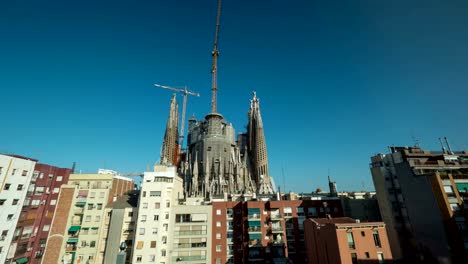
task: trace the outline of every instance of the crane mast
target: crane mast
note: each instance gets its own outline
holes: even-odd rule
[[[190,95],[199,97],[201,95],[198,93],[196,93],[188,90],[186,86],[182,89],[163,85],[158,84],[154,84],[154,86],[161,88],[167,89],[178,92],[182,93],[183,95],[182,115],[181,120],[181,126],[179,138],[179,143],[181,147],[183,147],[184,135],[185,121],[186,107],[187,99],[187,95]]]
[[[217,16],[216,27],[214,44],[214,48],[212,52],[213,59],[212,70],[211,69],[212,77],[212,87],[211,110],[212,114],[217,112],[217,59],[219,55],[218,47],[218,40],[220,24],[221,4],[221,0],[218,0],[218,5]]]

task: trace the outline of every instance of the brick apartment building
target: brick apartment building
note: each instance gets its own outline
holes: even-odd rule
[[[370,263],[392,263],[392,256],[384,222],[368,222],[362,223],[357,220],[346,217],[336,218],[330,217],[325,218],[308,219],[304,222],[305,240],[305,244],[308,262],[312,264],[350,264],[361,263],[365,264]]]
[[[46,242],[49,232],[57,202],[61,185],[67,183],[69,176],[72,172],[72,169],[64,168],[60,168],[44,164],[36,164],[31,180],[17,225],[15,230],[12,244],[16,244],[16,249],[14,259],[16,263],[41,263],[43,253],[45,249]]]
[[[328,214],[334,217],[343,217],[343,211],[340,199],[329,198],[321,200],[286,200],[274,201],[212,202],[213,216],[212,233],[213,237],[212,250],[212,263],[305,263],[304,230],[303,221],[311,217],[324,217]]]

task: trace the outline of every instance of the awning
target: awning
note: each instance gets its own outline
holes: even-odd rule
[[[249,234],[249,239],[261,239],[261,234]]]
[[[80,230],[82,228],[79,226],[71,226],[68,231],[71,232],[76,232]]]
[[[26,257],[22,257],[24,258],[20,258],[16,260],[15,259],[16,264],[23,264],[28,262],[28,258]]]
[[[249,227],[259,227],[261,226],[261,222],[259,221],[249,221],[248,224],[249,222]]]
[[[85,206],[86,202],[76,202],[76,204],[74,205],[79,206]]]
[[[78,238],[69,238],[67,241],[67,243],[77,243],[78,242]]]
[[[248,208],[248,214],[260,214],[260,208]]]

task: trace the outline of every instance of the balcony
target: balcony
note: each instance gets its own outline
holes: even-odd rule
[[[248,219],[249,221],[253,220],[256,221],[254,220],[259,220],[261,219],[260,214],[250,214],[248,215]]]
[[[283,231],[283,227],[280,225],[274,225],[271,227],[271,231],[274,233],[284,232]]]
[[[257,232],[261,233],[261,227],[259,226],[250,226],[248,227],[248,231],[249,233],[253,232]]]
[[[196,256],[174,256],[173,259],[174,262],[189,261],[193,261],[206,260],[206,255],[200,255]]]
[[[273,220],[277,219],[278,220],[282,219],[281,214],[280,215],[279,211],[275,212],[272,211],[270,215],[270,218]]]
[[[82,215],[84,211],[84,208],[82,207],[77,207],[79,208],[75,208],[73,212],[74,212],[74,214],[78,215]]]
[[[65,251],[68,252],[72,252],[76,251],[77,247],[76,245],[67,245]]]
[[[205,230],[188,230],[186,231],[175,231],[175,236],[183,236],[200,235],[206,235],[207,233],[207,231]]]

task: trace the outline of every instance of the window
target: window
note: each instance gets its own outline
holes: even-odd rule
[[[170,201],[166,201],[166,208],[170,208]]]
[[[53,177],[53,174],[49,174],[48,177],[50,179],[54,178]]]
[[[141,222],[146,222],[147,216],[145,215],[141,215]]]
[[[99,194],[99,198],[104,198],[105,196],[105,192],[100,192]]]
[[[217,209],[216,211],[216,215],[221,215],[221,209]]]
[[[161,256],[165,257],[166,255],[166,250],[164,249],[162,250],[161,251]]]
[[[90,222],[91,220],[91,216],[89,215],[85,217],[85,222]]]
[[[96,193],[94,192],[90,192],[90,196],[88,197],[92,198],[95,198]]]
[[[136,258],[136,262],[142,262],[142,256],[140,255],[139,254]]]
[[[156,248],[156,241],[151,241],[150,244],[151,249],[152,248]]]
[[[88,234],[89,228],[82,228],[80,231],[81,234],[86,235]]]
[[[169,219],[169,213],[165,213],[165,218],[166,220]]]
[[[143,203],[142,206],[143,209],[147,209],[148,207],[148,203]]]
[[[152,228],[152,234],[155,234],[153,235],[157,234],[158,229],[156,228]]]
[[[216,264],[221,264],[221,259],[219,258],[216,259]]]
[[[221,222],[219,221],[217,221],[216,224],[217,227],[221,227]]]
[[[23,189],[23,185],[21,184],[19,184],[17,188],[18,191],[21,191]]]
[[[150,197],[161,197],[161,191],[150,191]]]
[[[216,252],[221,252],[222,248],[222,246],[220,245],[216,245]]]
[[[82,247],[86,247],[87,245],[86,241],[81,241],[81,245]]]
[[[19,201],[19,199],[13,199],[12,205],[17,205]]]
[[[146,191],[143,191],[142,193],[142,197],[146,197]]]
[[[11,185],[12,184],[5,184],[4,186],[4,190],[9,190]]]
[[[132,217],[133,216],[133,212],[128,212],[128,217]]]
[[[373,231],[373,235],[375,246],[380,248],[381,247],[381,243],[378,231]]]
[[[365,237],[365,232],[363,231],[361,231],[361,236],[364,237]]]
[[[32,200],[31,205],[32,206],[38,206],[40,204],[40,200]]]
[[[155,255],[149,255],[149,261],[151,262],[155,262]]]
[[[96,241],[91,241],[90,243],[90,247],[94,248],[96,244]]]
[[[88,204],[88,208],[86,209],[91,210],[94,208],[94,204],[90,204],[92,203]]]
[[[352,263],[354,264],[358,264],[357,254],[355,253],[351,253]]]
[[[103,205],[104,204],[98,203],[97,206],[97,210],[101,210]]]
[[[95,222],[99,222],[101,218],[101,216],[96,216],[95,218]]]
[[[138,241],[137,243],[137,247],[136,248],[138,249],[142,249],[144,244],[144,242],[142,241]]]
[[[94,235],[98,234],[98,228],[97,227],[93,227],[92,229],[91,227],[91,234],[95,234]]]
[[[22,176],[27,176],[28,171],[27,170],[23,170],[22,172]]]
[[[162,243],[165,244],[167,243],[167,236],[163,236],[162,239]]]
[[[284,217],[292,217],[292,208],[290,207],[284,207],[283,211],[284,213]]]
[[[63,176],[57,176],[56,180],[57,182],[61,182],[63,180]]]
[[[8,220],[12,220],[13,218],[13,214],[8,214],[7,219]]]
[[[56,205],[57,200],[56,199],[52,199],[54,200],[51,200],[50,205]]]
[[[50,227],[50,225],[44,225],[43,227],[43,231],[49,231]]]
[[[221,233],[217,233],[216,235],[216,239],[221,239]]]
[[[0,205],[4,205],[4,204],[6,200],[7,199],[0,199]]]
[[[349,248],[350,248],[354,249],[355,247],[354,238],[352,233],[350,232],[348,232],[347,235],[348,244]]]
[[[16,169],[13,169],[12,171],[12,175],[15,175],[16,173]]]
[[[156,203],[155,204],[155,209],[159,209],[160,207],[160,203],[158,202]]]
[[[166,231],[167,233],[168,229],[168,224],[163,224],[163,228],[165,232]]]
[[[154,215],[154,221],[158,221],[159,219],[159,215]]]
[[[57,187],[53,189],[53,193],[59,193],[59,188]]]
[[[44,173],[40,173],[39,178],[39,179],[43,179],[44,175]]]
[[[139,234],[142,235],[146,234],[145,233],[145,228],[140,228],[139,230]]]
[[[300,216],[305,216],[304,212],[304,208],[300,207],[298,207],[297,210],[297,215]]]

